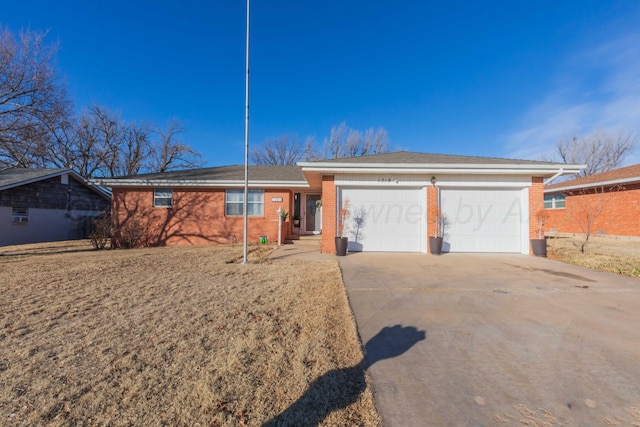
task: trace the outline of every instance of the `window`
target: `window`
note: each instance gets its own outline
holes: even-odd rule
[[[15,224],[25,224],[29,222],[28,208],[24,207],[13,207],[12,210],[12,222]]]
[[[173,197],[173,189],[166,189],[158,188],[154,190],[154,207],[172,207]]]
[[[558,194],[556,195],[548,195],[544,196],[544,209],[554,209],[565,208],[566,204],[565,194]]]
[[[225,209],[225,216],[239,216],[243,215],[244,190],[240,189],[236,190],[226,190]],[[248,190],[248,216],[264,216],[264,190]]]

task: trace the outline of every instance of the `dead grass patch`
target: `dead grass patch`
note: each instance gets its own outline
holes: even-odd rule
[[[0,422],[16,425],[168,425],[259,426],[271,420],[272,424],[303,425],[313,419],[324,425],[381,425],[366,377],[359,364],[363,356],[336,262],[267,261],[268,248],[253,246],[248,265],[240,264],[243,249],[236,245],[103,251],[83,251],[86,242],[2,249],[0,259]],[[314,384],[313,396],[309,396],[309,385]]]
[[[586,253],[581,253],[577,245],[582,239],[578,237],[549,238],[547,242],[548,246],[548,258],[563,262],[603,271],[612,272],[631,277],[640,277],[640,241],[618,239],[596,236],[592,236]]]

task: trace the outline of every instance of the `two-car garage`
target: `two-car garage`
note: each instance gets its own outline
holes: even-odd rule
[[[436,225],[433,209],[439,207],[450,220],[444,238],[443,251],[530,254],[530,239],[539,234],[530,217],[543,208],[544,185],[562,175],[579,173],[586,166],[532,160],[398,151],[376,154],[298,163],[311,189],[320,189],[328,204],[323,205],[322,252],[335,253],[335,238],[339,222],[339,212],[345,199],[350,201],[352,212],[350,220],[351,230],[348,234],[350,251],[428,252],[429,238],[435,233]]]
[[[473,187],[463,187],[464,183],[457,182],[452,186],[437,187],[441,210],[448,218],[443,249],[448,252],[528,253],[529,224],[524,214],[528,212],[528,188],[512,184],[506,187],[492,186],[480,186],[476,183]],[[347,186],[339,187],[339,204],[349,201],[351,216],[348,222],[349,251],[427,252],[427,216],[433,212],[427,205],[427,187],[385,186]]]

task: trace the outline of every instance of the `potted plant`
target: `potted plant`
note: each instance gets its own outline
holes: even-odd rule
[[[293,223],[294,227],[299,227],[300,221],[300,216],[296,214],[296,215],[293,216]]]
[[[533,253],[535,256],[546,257],[547,255],[547,251],[546,240],[544,234],[544,225],[548,217],[548,213],[545,209],[541,208],[537,212],[535,216],[538,228],[538,238],[530,240]]]
[[[287,219],[289,214],[288,211],[284,210],[282,210],[280,214],[281,218],[281,222],[285,223]]]
[[[351,215],[350,206],[350,202],[347,198],[343,204],[343,206],[340,210],[338,216],[337,232],[338,236],[335,237],[336,255],[339,256],[345,256],[347,251],[348,243],[348,237],[344,237],[348,230],[348,226],[347,221]]]
[[[429,237],[429,247],[431,255],[439,255],[442,253],[442,249],[446,228],[449,224],[448,217],[443,213],[439,207],[437,207],[432,211],[432,215],[435,221],[436,231],[435,236]]]

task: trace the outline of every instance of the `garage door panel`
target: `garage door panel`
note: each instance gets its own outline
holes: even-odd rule
[[[521,237],[523,216],[522,211],[522,189],[441,189],[441,203],[442,209],[450,221],[445,239],[450,245],[450,252],[521,252],[522,241]]]
[[[351,217],[348,222],[349,226],[349,251],[358,251],[419,252],[423,250],[426,233],[424,232],[425,214],[424,208],[426,201],[422,190],[414,188],[396,188],[392,189],[372,188],[342,188],[340,197],[344,201],[349,200],[351,212]]]

